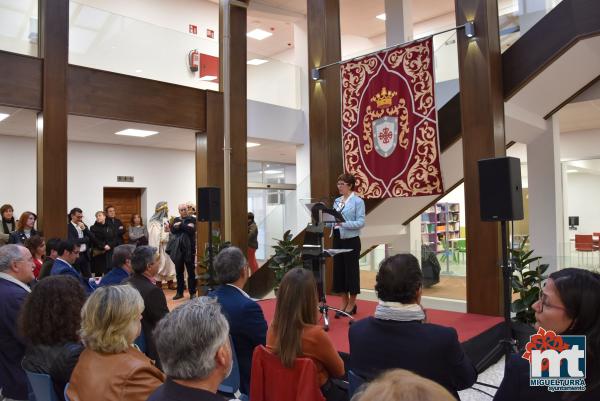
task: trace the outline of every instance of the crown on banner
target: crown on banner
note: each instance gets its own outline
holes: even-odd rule
[[[397,92],[392,91],[388,91],[386,87],[383,87],[379,93],[374,96],[371,100],[372,101],[373,101],[377,104],[377,108],[383,108],[391,106],[392,104],[393,97],[397,95]]]

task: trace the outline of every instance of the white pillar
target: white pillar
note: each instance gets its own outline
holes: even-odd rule
[[[558,117],[554,116],[547,120],[546,131],[527,145],[527,157],[529,196],[529,228],[531,247],[534,251],[534,256],[542,256],[542,262],[550,264],[549,272],[562,268],[563,218],[562,175],[560,159],[560,135]]]
[[[412,0],[385,0],[386,28],[386,45],[389,46],[413,40],[412,4]]]

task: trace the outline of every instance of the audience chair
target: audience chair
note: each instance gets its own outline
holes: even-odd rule
[[[273,354],[260,344],[254,349],[251,374],[250,393],[252,401],[325,401],[319,385],[316,366],[313,360],[309,358],[296,358],[293,368],[287,368],[283,366],[278,356]]]
[[[598,250],[598,246],[593,244],[593,235],[585,234],[575,234],[575,249],[579,254],[580,258],[584,253],[592,254],[592,265],[593,263],[593,252]]]
[[[352,398],[355,393],[362,385],[366,383],[366,380],[362,377],[355,373],[351,370],[348,370],[348,384],[349,382],[348,391],[348,395],[350,399]]]
[[[218,391],[224,395],[229,396],[233,396],[237,399],[245,401],[248,401],[248,397],[240,392],[240,376],[238,360],[234,346],[231,336],[229,336],[229,339],[232,352],[232,362],[233,364],[231,372],[229,376],[227,376],[219,386]]]
[[[58,398],[56,394],[54,389],[52,380],[50,376],[46,374],[33,373],[29,371],[25,371],[29,383],[33,392],[34,397],[34,401],[58,401]],[[31,393],[30,395],[30,401],[31,401]]]

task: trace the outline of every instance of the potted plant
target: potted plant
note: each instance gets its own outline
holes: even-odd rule
[[[541,256],[532,256],[535,250],[529,250],[527,245],[528,237],[525,237],[518,248],[509,249],[509,254],[513,269],[512,284],[512,293],[520,295],[511,304],[511,311],[516,314],[513,320],[513,331],[520,347],[529,341],[529,336],[534,333],[533,325],[536,321],[535,314],[532,305],[539,299],[542,282],[548,277],[544,274],[549,267],[548,264],[540,263]]]
[[[284,233],[282,240],[277,240],[277,245],[272,246],[275,252],[274,256],[271,259],[269,266],[275,273],[275,290],[276,292],[284,275],[290,270],[296,267],[302,267],[303,263],[301,257],[301,248],[297,245],[293,244],[291,231],[289,230]]]
[[[213,263],[212,265],[210,262],[209,244],[207,243],[203,254],[200,259],[199,264],[204,272],[203,274],[197,276],[197,279],[203,280],[200,287],[202,295],[207,293],[218,284],[216,280],[216,275],[213,264],[216,257],[220,251],[232,245],[230,241],[222,241],[218,232],[213,234],[212,241]]]

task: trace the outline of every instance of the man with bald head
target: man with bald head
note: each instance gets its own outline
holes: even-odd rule
[[[184,267],[188,275],[188,288],[191,299],[195,298],[196,294],[195,254],[196,246],[195,231],[196,233],[196,222],[194,216],[189,215],[187,204],[181,204],[177,207],[181,216],[174,219],[171,229],[171,235],[177,236],[177,250],[170,250],[170,255],[175,265],[177,282],[177,292],[173,299],[176,300],[183,297],[184,289]]]

